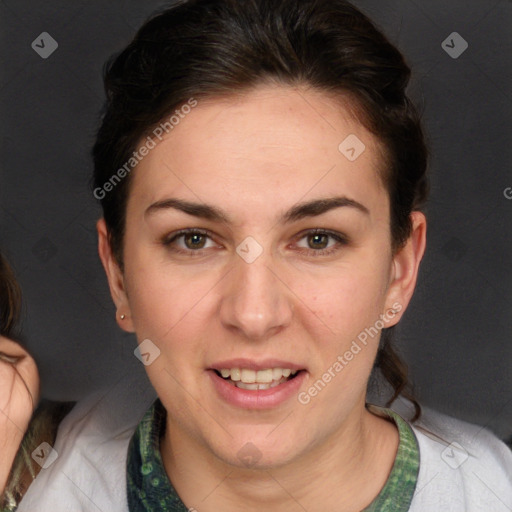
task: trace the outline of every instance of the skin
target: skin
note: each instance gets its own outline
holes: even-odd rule
[[[247,410],[225,403],[216,393],[206,370],[216,362],[240,356],[259,361],[272,357],[298,364],[308,372],[300,391],[307,391],[349,347],[353,339],[398,303],[402,309],[386,325],[398,323],[413,294],[419,265],[425,249],[426,221],[423,213],[412,213],[413,233],[403,249],[392,255],[388,196],[379,174],[383,159],[379,142],[351,115],[350,105],[316,90],[269,85],[229,97],[203,100],[134,170],[128,203],[123,273],[110,250],[105,222],[98,221],[99,251],[118,312],[118,323],[127,332],[135,332],[139,341],[150,338],[162,354],[145,369],[169,415],[161,449],[166,471],[185,504],[200,511],[313,510],[359,511],[369,504],[383,487],[393,464],[399,440],[395,425],[365,410],[366,387],[379,343],[376,335],[308,405],[301,404],[295,396],[277,407],[261,411]],[[290,223],[278,221],[281,214],[299,202],[344,195],[366,206],[368,213],[344,206]],[[229,216],[230,223],[200,219],[171,208],[145,213],[150,204],[173,197],[217,206]],[[204,239],[202,254],[178,254],[176,249],[193,252],[191,240],[182,237],[167,247],[161,242],[184,227],[210,230],[212,237]],[[344,234],[350,240],[344,246],[329,238],[319,241],[338,251],[319,255],[318,243],[304,231],[317,228]],[[263,253],[250,265],[236,253],[236,247],[249,235],[263,247]],[[366,150],[352,163],[337,148],[350,133],[365,143]],[[236,454],[249,442],[257,448],[260,459],[249,469]]]
[[[0,336],[0,461],[0,491],[4,490],[11,467],[20,444],[27,429],[36,404],[39,398],[39,375],[34,359],[18,343]]]

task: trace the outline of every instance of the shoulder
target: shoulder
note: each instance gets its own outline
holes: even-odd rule
[[[420,452],[420,469],[414,498],[411,507],[411,512],[440,510],[473,512],[493,510],[495,512],[512,510],[512,451],[490,431],[483,427],[451,417],[428,408],[424,408],[422,417],[411,426],[417,438]]]
[[[40,512],[64,512],[70,510],[89,510],[92,502],[98,509],[114,512],[124,512],[126,500],[125,470],[127,450],[130,439],[137,425],[155,398],[154,392],[145,375],[136,374],[123,379],[114,386],[79,401],[60,425],[54,446],[47,447],[46,467],[41,471],[28,490],[19,507],[18,512],[38,510]]]
[[[0,500],[0,510],[14,510],[30,485],[44,466],[41,462],[45,456],[45,447],[54,444],[59,424],[74,406],[74,402],[59,402],[43,400],[36,409],[18,450],[11,469],[8,482]]]

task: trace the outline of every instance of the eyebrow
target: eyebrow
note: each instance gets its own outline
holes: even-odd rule
[[[359,202],[344,196],[319,199],[301,203],[293,206],[280,217],[279,222],[288,223],[295,222],[304,218],[319,216],[335,208],[346,207],[352,208],[366,215],[369,215],[369,209]],[[155,202],[148,207],[145,212],[145,216],[170,209],[175,209],[183,212],[189,215],[208,220],[217,222],[230,223],[230,217],[220,209],[214,206],[202,203],[197,203],[174,198],[170,198]]]

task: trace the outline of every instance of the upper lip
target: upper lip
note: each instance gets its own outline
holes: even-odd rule
[[[279,368],[295,370],[301,370],[305,369],[303,365],[296,364],[291,362],[278,359],[269,359],[259,360],[243,358],[236,358],[217,362],[211,365],[209,369],[217,370],[237,368],[255,370],[255,371],[268,369]]]

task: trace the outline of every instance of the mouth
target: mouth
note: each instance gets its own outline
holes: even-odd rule
[[[239,359],[219,363],[208,369],[207,373],[210,377],[212,385],[219,397],[230,405],[245,409],[267,409],[280,406],[297,395],[300,389],[306,382],[308,371],[304,368],[289,362],[278,360],[269,360],[257,363],[248,359]]]
[[[304,370],[299,370],[287,368],[269,368],[260,370],[256,370],[244,368],[223,368],[219,370],[213,369],[216,374],[230,384],[240,389],[249,390],[265,390],[276,387],[297,377],[298,373]]]

